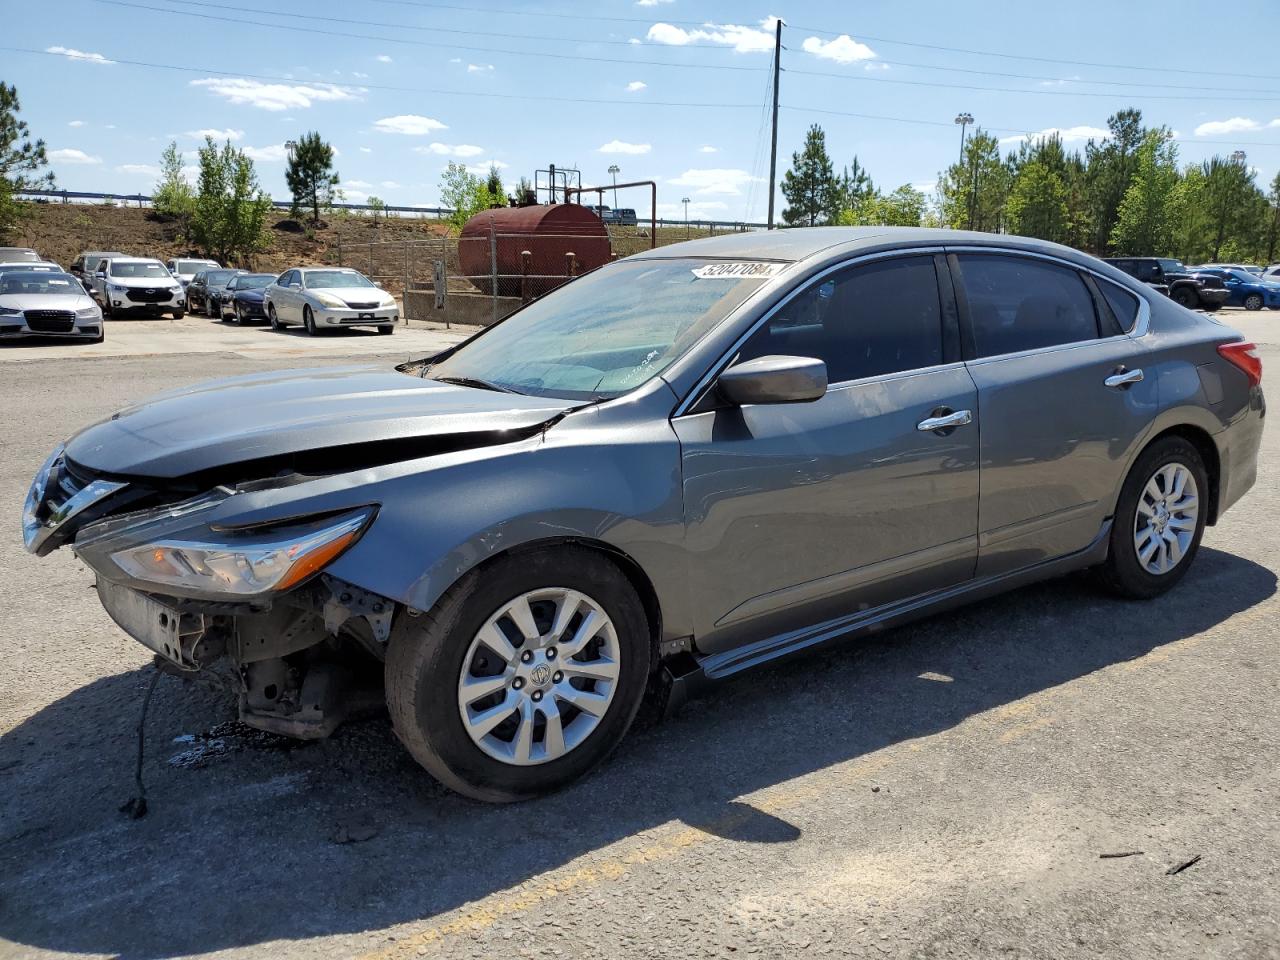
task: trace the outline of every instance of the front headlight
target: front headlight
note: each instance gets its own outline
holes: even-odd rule
[[[42,524],[39,518],[39,512],[46,495],[50,476],[55,465],[64,454],[64,445],[58,444],[37,472],[30,486],[25,500],[22,517],[22,524],[25,543],[28,549],[32,549],[38,532]]]
[[[313,294],[318,302],[325,306],[333,308],[346,308],[346,303],[337,296],[321,291]]]
[[[394,307],[396,304],[395,298],[388,294],[384,294],[384,298],[380,303],[380,307]]]
[[[4,306],[0,306],[0,316],[13,316],[22,314],[22,310],[15,308]]]
[[[107,290],[112,293],[124,294],[129,289],[125,286],[116,284],[108,283],[106,285]]]
[[[111,554],[111,561],[128,577],[168,592],[237,597],[247,597],[290,589],[325,567],[358,540],[373,515],[373,508],[366,508],[338,517],[274,527],[267,530],[219,531],[202,540],[169,539],[124,549]]]
[[[77,309],[76,314],[77,318],[82,319],[92,319],[100,317],[100,309],[94,305],[86,308]]]

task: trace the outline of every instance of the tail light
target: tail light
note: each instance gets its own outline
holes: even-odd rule
[[[1220,344],[1217,348],[1218,353],[1226,360],[1246,374],[1252,387],[1260,384],[1262,376],[1262,361],[1255,344],[1251,342],[1236,342],[1232,343]]]

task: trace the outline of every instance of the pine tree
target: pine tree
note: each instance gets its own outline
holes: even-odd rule
[[[1117,211],[1116,223],[1110,239],[1112,248],[1124,254],[1139,256],[1163,256],[1169,253],[1174,243],[1175,235],[1172,217],[1179,178],[1176,160],[1177,151],[1168,129],[1160,128],[1148,132],[1136,153],[1133,176]]]
[[[319,222],[321,208],[329,206],[333,201],[333,191],[341,179],[333,167],[334,152],[332,146],[322,140],[317,131],[304,134],[297,142],[286,169],[286,182],[292,194],[293,200],[292,212],[295,217],[303,207],[310,207],[314,222]]]
[[[789,205],[782,213],[783,220],[791,226],[811,226],[831,222],[835,180],[832,162],[825,147],[825,134],[819,125],[814,124],[808,130],[802,152],[793,153],[792,168],[784,174],[781,189]]]
[[[21,218],[21,208],[14,198],[15,194],[27,190],[52,188],[54,183],[52,173],[40,172],[47,164],[44,140],[31,140],[26,122],[18,119],[20,105],[16,87],[0,83],[0,238],[6,237]]]
[[[195,209],[195,193],[184,173],[182,156],[175,141],[171,141],[161,155],[161,177],[153,190],[152,205],[157,213],[174,218],[179,222],[184,237],[189,236],[191,219]]]

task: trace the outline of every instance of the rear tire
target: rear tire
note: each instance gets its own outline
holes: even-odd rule
[[[1263,299],[1261,294],[1250,294],[1243,300],[1243,305],[1246,310],[1252,311],[1256,311],[1261,309],[1263,305]]]
[[[633,721],[647,685],[651,655],[649,627],[644,609],[630,583],[616,566],[596,552],[575,545],[505,556],[465,576],[446,592],[430,612],[417,616],[399,615],[391,637],[385,669],[388,705],[395,733],[416,760],[445,785],[467,797],[490,802],[515,802],[559,789],[588,772],[616,747]],[[611,648],[618,659],[578,660],[606,647],[605,632],[574,635],[586,621],[566,615],[559,636],[551,636],[551,625],[571,601],[535,601],[526,607],[534,630],[522,632],[512,620],[495,620],[509,605],[530,593],[582,598],[583,606],[602,615],[591,622],[611,626]],[[474,693],[469,706],[461,706],[463,683],[488,676],[502,681],[491,696],[501,698],[491,708],[482,697],[480,710],[507,708],[490,733],[479,733]],[[616,675],[602,687],[566,666],[594,663],[611,667]],[[578,710],[564,698],[585,690],[589,696],[608,695],[599,715]],[[507,638],[508,652],[502,656],[477,643],[491,630]],[[548,677],[540,657],[554,657],[556,643],[563,644],[562,655],[549,663],[557,672]],[[559,752],[548,732],[549,716],[563,733]],[[524,761],[516,759],[520,731],[528,724]],[[581,641],[578,653],[565,653],[573,640]],[[527,682],[514,671],[534,669]],[[512,754],[507,760],[497,758],[508,745]],[[539,638],[525,641],[529,631]]]
[[[1203,460],[1195,447],[1182,437],[1171,436],[1155,441],[1141,454],[1124,482],[1116,508],[1110,539],[1108,558],[1096,571],[1100,582],[1113,593],[1130,599],[1151,599],[1164,593],[1177,584],[1190,568],[1200,545],[1208,512],[1210,488]],[[1165,532],[1163,539],[1153,534],[1144,540],[1142,534],[1151,524],[1155,510],[1166,519],[1159,527]],[[1183,470],[1191,482],[1184,479],[1180,495],[1176,480],[1170,490],[1169,478],[1175,477]],[[1163,559],[1167,562],[1176,552],[1176,557],[1165,570],[1153,570]],[[1194,503],[1194,518],[1185,504],[1189,496]],[[1180,532],[1190,532],[1190,538],[1179,537]]]

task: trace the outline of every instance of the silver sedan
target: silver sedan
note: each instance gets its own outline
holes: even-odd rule
[[[6,270],[0,274],[0,340],[34,337],[56,337],[101,342],[104,338],[104,326],[101,310],[84,289],[76,278],[66,273],[38,270]]]
[[[347,268],[296,268],[285,271],[265,291],[264,298],[267,314],[273,329],[279,330],[290,325],[302,325],[312,337],[322,330],[356,326],[375,326],[381,334],[392,334],[399,319],[399,309],[393,297],[357,271]]]

